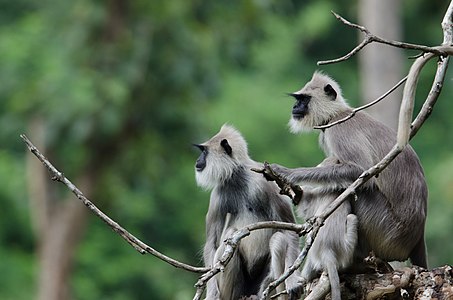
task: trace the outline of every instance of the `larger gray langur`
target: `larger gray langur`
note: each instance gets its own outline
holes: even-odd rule
[[[231,126],[223,125],[220,131],[205,143],[196,146],[202,151],[195,165],[196,182],[199,186],[212,191],[206,221],[206,241],[203,254],[205,266],[212,266],[224,252],[224,240],[237,230],[249,224],[261,221],[274,221],[295,222],[291,205],[287,199],[279,195],[279,190],[274,184],[265,180],[263,176],[251,171],[251,168],[258,168],[262,165],[254,161],[249,157],[246,142],[240,133]],[[239,246],[232,258],[223,271],[207,282],[206,298],[210,300],[215,299],[235,300],[245,296],[256,295],[260,296],[269,283],[280,276],[295,260],[299,253],[299,238],[294,232],[269,229],[265,229],[251,232],[249,236],[240,241]],[[298,270],[285,280],[285,286],[281,285],[277,291],[281,291],[285,289],[292,290],[297,286],[300,279]]]
[[[410,258],[413,264],[426,268],[427,264],[424,231],[427,208],[427,198],[428,192],[422,167],[416,153],[408,145],[382,173],[371,179],[356,192],[358,200],[354,202],[353,212],[357,215],[359,223],[359,238],[354,264],[359,263],[372,251],[380,258],[386,261],[402,261]],[[277,165],[272,165],[275,171],[293,183],[318,184],[342,191],[363,172],[380,161],[396,143],[396,133],[385,125],[363,112],[359,112],[352,118],[320,132],[319,142],[326,156],[338,159],[340,163],[315,167],[306,167],[291,169]],[[314,126],[322,125],[344,118],[353,111],[343,98],[339,85],[330,77],[319,72],[315,72],[311,80],[300,90],[292,94],[296,101],[292,109],[292,116],[289,123],[291,131],[295,133],[312,130]]]
[[[320,272],[326,271],[330,282],[332,300],[341,300],[341,294],[339,272],[346,269],[351,266],[358,237],[358,221],[356,216],[352,212],[352,208],[349,201],[345,201],[325,220],[324,224],[320,229],[307,255],[301,274],[304,283],[311,281],[318,276]],[[323,186],[303,186],[303,195],[297,207],[297,212],[299,216],[306,220],[322,213],[327,207],[339,194],[336,187],[332,188]],[[316,167],[328,167],[340,163],[337,159],[331,157],[326,159]]]

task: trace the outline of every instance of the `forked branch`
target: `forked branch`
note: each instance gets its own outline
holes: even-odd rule
[[[356,54],[367,45],[373,42],[384,44],[395,47],[399,48],[417,50],[423,53],[431,53],[435,55],[444,57],[449,55],[453,55],[453,48],[451,44],[444,43],[440,46],[432,47],[421,45],[389,40],[380,37],[373,34],[365,27],[351,22],[347,20],[338,14],[332,11],[332,14],[340,21],[344,24],[351,27],[359,30],[365,34],[365,36],[361,43],[348,53],[342,57],[335,59],[322,61],[318,61],[318,65],[332,64],[347,60]],[[449,11],[447,8],[447,13]],[[445,33],[445,27],[444,30]]]

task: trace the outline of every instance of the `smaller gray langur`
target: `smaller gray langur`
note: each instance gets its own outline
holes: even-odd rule
[[[356,216],[352,212],[351,204],[346,200],[325,220],[324,224],[320,229],[307,255],[301,274],[303,282],[307,283],[319,276],[322,271],[326,271],[330,282],[332,300],[341,300],[341,294],[339,272],[345,270],[352,264],[353,260],[354,251],[357,244],[358,234],[358,221]],[[324,212],[327,207],[339,194],[336,189],[332,189],[321,186],[303,186],[303,196],[297,207],[297,212],[299,216],[306,220]],[[339,163],[335,158],[327,158],[317,167],[327,166]]]
[[[224,252],[224,240],[237,230],[249,224],[261,221],[272,221],[295,222],[291,204],[286,198],[280,195],[277,187],[262,176],[250,170],[253,168],[258,168],[262,165],[249,158],[246,141],[238,131],[230,126],[224,125],[218,133],[206,142],[195,146],[200,149],[201,153],[195,164],[196,181],[199,186],[212,191],[206,221],[206,241],[203,254],[205,266],[212,266]],[[294,232],[271,229],[252,231],[249,236],[241,240],[237,250],[223,271],[207,282],[206,299],[235,300],[245,296],[260,296],[269,283],[278,278],[287,268],[293,264],[299,253],[299,236]],[[289,276],[284,285],[280,285],[276,292],[296,289],[300,280],[300,276],[298,271]]]
[[[424,230],[427,211],[427,200],[428,192],[422,167],[414,150],[408,145],[387,168],[356,191],[357,200],[351,210],[358,217],[358,243],[354,255],[354,266],[359,266],[372,250],[377,257],[385,261],[403,261],[409,258],[413,264],[427,268],[427,263],[424,236]],[[339,163],[290,169],[276,164],[270,165],[275,172],[290,182],[305,185],[318,185],[341,192],[366,170],[379,162],[392,148],[396,142],[396,133],[391,129],[360,110],[349,120],[320,131],[319,142],[327,158],[337,159]],[[314,127],[337,121],[351,114],[352,110],[344,99],[339,85],[331,77],[316,71],[311,80],[300,90],[292,94],[296,101],[292,109],[292,116],[289,123],[292,132],[310,131]]]

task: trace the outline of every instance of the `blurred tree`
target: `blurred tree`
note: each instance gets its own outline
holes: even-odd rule
[[[361,98],[364,104],[371,102],[387,91],[403,77],[403,62],[402,50],[382,44],[373,43],[361,51],[359,56],[360,60]],[[403,41],[402,31],[401,6],[401,0],[360,0],[359,4],[358,19],[360,24],[366,27],[374,34],[389,40]],[[400,88],[387,97],[387,99],[372,107],[367,111],[372,115],[390,127],[396,130],[402,93],[402,89]],[[362,39],[362,32],[359,39]]]
[[[193,254],[201,243],[200,230],[203,224],[196,225],[192,235],[185,233],[175,234],[182,222],[173,222],[173,228],[167,225],[170,217],[187,221],[193,210],[201,208],[177,200],[183,194],[173,187],[180,171],[189,171],[179,165],[190,152],[181,148],[186,148],[200,123],[200,118],[194,118],[199,107],[216,93],[218,84],[218,62],[220,57],[242,67],[247,63],[248,45],[260,36],[258,22],[260,6],[247,2],[232,6],[228,3],[211,4],[205,1],[189,3],[185,1],[138,1],[133,3],[112,0],[104,2],[79,1],[65,2],[44,1],[37,5],[24,1],[31,8],[14,16],[2,29],[2,53],[6,59],[0,76],[5,82],[2,89],[5,107],[12,115],[2,115],[4,119],[13,119],[15,123],[26,122],[27,134],[43,149],[51,160],[64,166],[65,172],[72,175],[88,197],[98,199],[100,206],[107,199],[134,199],[141,202],[140,206],[128,203],[118,204],[119,212],[125,208],[136,218],[138,227],[145,232],[154,233],[164,249],[166,243],[176,248],[183,241],[193,249],[191,262],[197,261]],[[66,299],[70,297],[70,277],[74,252],[85,227],[87,210],[64,190],[48,181],[46,172],[31,158],[28,162],[28,179],[32,218],[38,247],[38,299]],[[154,208],[136,216],[137,208],[153,199],[174,199],[173,203],[153,202]],[[176,179],[159,185],[151,184],[172,176]],[[18,130],[9,126],[11,134],[17,135]],[[166,299],[165,292],[152,292]],[[225,24],[234,24],[234,28],[226,29]],[[180,183],[181,190],[188,184]],[[158,284],[155,289],[164,290]]]

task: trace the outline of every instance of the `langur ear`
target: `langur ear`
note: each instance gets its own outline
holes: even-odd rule
[[[337,97],[337,93],[333,87],[329,84],[328,84],[324,87],[324,91],[328,97],[329,96],[332,99],[330,100],[335,100]]]
[[[232,149],[227,140],[228,139],[223,139],[220,144],[228,155],[231,156],[232,152]]]

